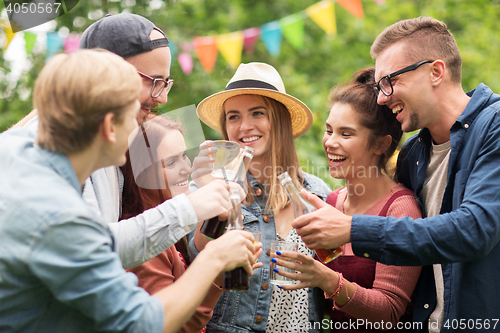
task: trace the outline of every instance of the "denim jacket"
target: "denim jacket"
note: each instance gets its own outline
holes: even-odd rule
[[[153,258],[170,247],[189,232],[196,229],[198,222],[195,211],[186,195],[182,194],[164,202],[159,205],[131,218],[117,222],[119,217],[117,213],[121,207],[121,199],[123,183],[123,176],[118,167],[115,175],[118,179],[112,181],[108,178],[110,174],[105,170],[117,167],[111,167],[98,169],[86,180],[83,193],[83,197],[91,208],[104,220],[114,236],[115,244],[115,250],[119,255],[125,269],[137,266]],[[25,134],[34,140],[38,130],[38,115],[27,123],[23,128],[28,129]],[[113,183],[118,183],[114,189]],[[120,192],[114,196],[113,192]],[[121,188],[117,185],[121,183]]]
[[[468,93],[471,98],[466,107],[450,130],[451,151],[447,179],[440,215],[417,220],[374,217],[356,214],[352,219],[351,236],[354,254],[367,256],[379,262],[391,265],[428,265],[441,262],[444,282],[444,316],[441,332],[461,330],[468,331],[497,331],[500,327],[499,318],[500,298],[500,202],[500,97],[483,84],[480,84],[475,90]],[[413,190],[417,198],[424,184],[432,138],[429,131],[425,128],[408,140],[401,151],[398,163],[398,181]],[[424,322],[434,309],[436,294],[432,266],[423,268],[416,290],[416,297],[413,307],[414,322]]]
[[[268,253],[271,241],[276,239],[276,231],[273,213],[264,211],[267,198],[265,194],[264,187],[253,178],[250,173],[246,173],[256,194],[255,199],[250,206],[242,205],[243,222],[246,230],[262,232],[263,252],[258,260],[263,263],[262,267],[255,270],[249,281],[250,289],[244,292],[224,292],[220,298],[214,310],[212,318],[207,326],[207,332],[231,332],[236,333],[265,332],[267,318],[269,310],[273,286],[269,281],[270,275],[270,257]],[[309,288],[309,318],[311,327],[318,326],[323,318],[323,308],[322,303],[324,299],[323,292],[318,288]],[[315,176],[304,173],[305,178],[304,185],[305,189],[325,200],[331,190],[322,180]],[[191,239],[190,250],[193,255],[199,253]],[[309,332],[319,332],[319,330],[312,330]]]
[[[112,331],[131,332],[161,332],[163,328],[163,308],[159,299],[149,295],[141,288],[137,287],[137,278],[134,274],[125,272],[118,256],[113,250],[115,241],[104,223],[89,207],[83,199],[77,176],[68,158],[62,154],[50,152],[35,145],[24,128],[8,130],[0,135],[0,236],[0,332],[48,332],[52,333]]]

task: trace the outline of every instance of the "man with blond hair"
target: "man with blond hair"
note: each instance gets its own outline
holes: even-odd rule
[[[47,332],[96,332],[100,331],[147,332],[177,332],[192,315],[205,296],[213,281],[220,273],[242,265],[250,275],[255,249],[250,232],[232,231],[211,243],[199,256],[179,280],[152,296],[137,286],[137,278],[131,273],[126,273],[116,252],[113,237],[102,218],[94,213],[82,197],[81,187],[90,174],[97,169],[125,163],[129,136],[138,123],[136,119],[140,108],[139,97],[142,82],[134,66],[108,51],[83,50],[69,55],[57,55],[47,63],[38,77],[34,91],[34,104],[39,114],[39,128],[35,143],[24,127],[10,130],[0,135],[0,249],[0,331]]]
[[[401,219],[363,215],[347,216],[309,196],[321,209],[297,219],[293,223],[305,243],[312,248],[333,248],[351,241],[354,253],[388,265],[427,265],[422,271],[413,308],[414,330],[441,332],[461,330],[468,331],[499,331],[500,287],[497,280],[500,276],[500,202],[497,197],[500,191],[500,97],[482,83],[475,90],[465,93],[461,85],[461,56],[453,36],[444,23],[427,16],[398,22],[384,30],[373,43],[370,53],[376,62],[375,87],[378,92],[378,102],[392,109],[406,132],[422,129],[407,141],[398,156],[397,180],[413,191],[422,204],[426,218],[416,220],[406,217]]]

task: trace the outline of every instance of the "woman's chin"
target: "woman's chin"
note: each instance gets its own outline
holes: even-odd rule
[[[339,179],[345,179],[345,177],[342,177],[336,170],[334,171],[330,170],[330,175],[332,178]]]

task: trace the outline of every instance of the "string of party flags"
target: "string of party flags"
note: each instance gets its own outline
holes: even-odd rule
[[[262,41],[270,55],[274,57],[279,55],[283,37],[290,43],[293,48],[299,50],[304,47],[304,20],[308,17],[329,35],[336,35],[337,31],[335,16],[334,0],[323,0],[308,7],[302,11],[262,25],[258,27],[252,27],[244,30],[212,36],[201,36],[192,38],[192,40],[178,43],[171,41],[170,46],[173,59],[177,60],[183,72],[187,75],[191,74],[194,66],[194,62],[192,57],[193,51],[205,71],[210,74],[213,70],[219,53],[232,68],[237,68],[241,61],[242,52],[253,54],[256,42]],[[47,49],[46,60],[60,52],[70,53],[79,49],[80,34],[70,34],[65,38],[60,37],[58,32],[47,33],[46,44]],[[335,0],[335,2],[357,18],[365,18],[361,0]],[[24,31],[25,51],[29,55],[32,51],[38,34]],[[3,48],[6,50],[16,33],[14,33],[8,24],[4,24],[4,33],[6,37],[6,42]],[[384,0],[372,0],[382,4]]]

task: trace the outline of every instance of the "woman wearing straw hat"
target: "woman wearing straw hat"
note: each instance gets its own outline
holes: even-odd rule
[[[312,123],[312,114],[308,107],[299,100],[287,94],[280,75],[272,66],[262,63],[250,63],[240,65],[224,91],[209,96],[198,105],[197,112],[201,120],[207,125],[223,134],[224,139],[238,142],[240,147],[249,146],[255,150],[247,176],[249,191],[242,209],[244,219],[245,229],[262,231],[263,254],[260,258],[264,265],[250,277],[250,289],[245,292],[224,292],[214,310],[214,314],[207,327],[209,332],[265,332],[310,332],[319,331],[319,327],[310,329],[322,321],[322,310],[318,305],[322,302],[323,292],[315,289],[304,289],[292,291],[286,291],[269,283],[269,245],[272,240],[281,239],[298,243],[298,252],[312,257],[315,253],[308,249],[292,228],[293,212],[290,201],[276,176],[287,170],[297,188],[303,188],[325,200],[331,190],[321,179],[301,171],[297,154],[295,150],[294,140],[308,131]],[[197,232],[190,244],[190,251],[196,255],[208,240]]]

